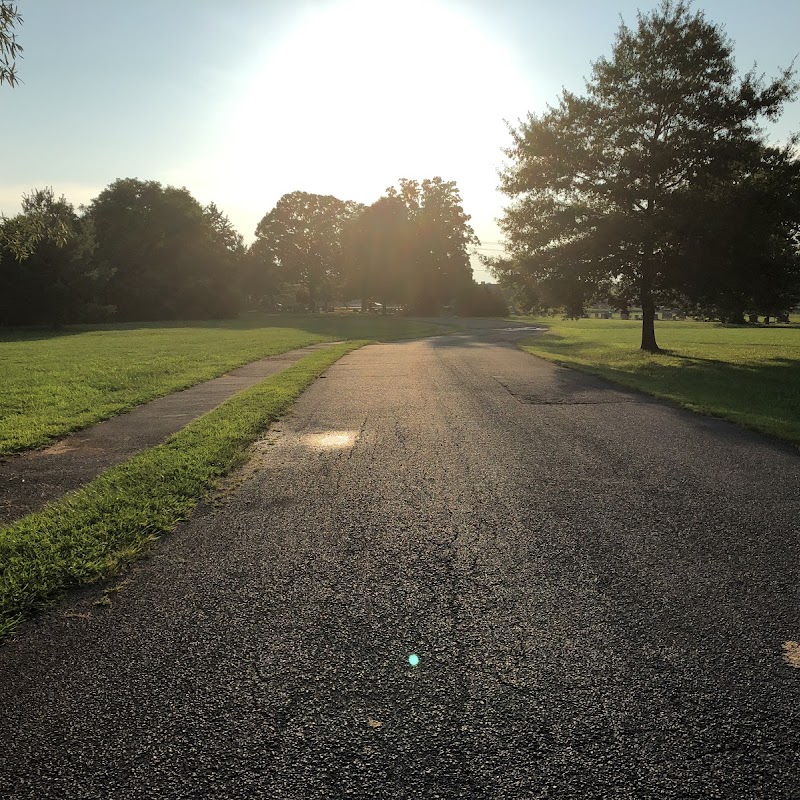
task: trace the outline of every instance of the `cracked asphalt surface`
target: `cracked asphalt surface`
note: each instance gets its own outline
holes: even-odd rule
[[[800,671],[783,660],[783,644],[800,639],[800,458],[796,450],[714,420],[689,414],[525,355],[507,342],[520,334],[485,329],[436,339],[372,346],[348,355],[307,391],[287,417],[258,446],[254,462],[219,505],[207,504],[133,569],[115,592],[86,591],[32,622],[0,649],[0,796],[11,798],[491,798],[800,797]]]

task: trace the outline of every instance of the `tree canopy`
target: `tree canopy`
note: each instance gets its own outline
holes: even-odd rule
[[[445,181],[440,176],[421,181],[401,179],[396,187],[387,188],[387,196],[390,200],[399,201],[405,206],[410,226],[411,243],[404,282],[406,303],[414,312],[425,314],[438,313],[442,306],[454,302],[460,293],[468,290],[472,283],[472,272],[470,264],[470,248],[480,243],[469,223],[470,217],[464,211],[459,190],[455,181]]]
[[[342,272],[342,234],[347,221],[358,214],[362,207],[358,204],[331,196],[296,191],[282,196],[274,208],[263,217],[255,230],[259,249],[271,253],[284,280],[301,285],[307,294],[308,306],[312,311],[329,300]]]
[[[115,181],[90,203],[88,214],[94,225],[97,243],[96,261],[109,275],[107,300],[115,309],[119,320],[197,319],[230,314],[236,305],[237,262],[242,250],[241,240],[222,213],[213,204],[204,209],[186,188],[164,187],[158,182],[128,178]]]
[[[413,252],[413,239],[411,223],[406,205],[397,197],[382,197],[350,220],[344,232],[345,290],[352,296],[361,298],[363,311],[369,309],[372,302],[379,302],[385,312],[390,303],[404,303],[407,299],[406,277]]]
[[[56,198],[51,187],[34,191],[22,197],[22,213],[3,222],[0,238],[0,324],[42,324],[55,325],[81,319],[85,308],[102,288],[102,277],[93,267],[94,238],[91,223],[84,217],[80,217],[64,196]]]
[[[620,26],[610,57],[595,62],[583,96],[565,90],[556,106],[539,115],[531,114],[512,131],[513,140],[506,152],[509,162],[501,177],[501,189],[513,199],[500,222],[510,245],[512,260],[497,264],[497,275],[531,286],[573,308],[599,292],[638,299],[643,311],[642,349],[658,350],[653,323],[657,299],[691,296],[697,285],[685,263],[692,254],[685,237],[688,208],[710,220],[720,219],[722,194],[711,189],[731,181],[743,164],[754,165],[763,141],[759,118],[774,119],[797,90],[789,69],[768,83],[751,71],[738,78],[732,55],[732,45],[721,30],[684,2],[665,0],[650,14],[639,13],[636,27]],[[757,238],[761,228],[749,230]]]
[[[745,313],[754,316],[780,316],[800,302],[800,165],[791,142],[783,147],[760,147],[747,154],[748,160],[734,164],[725,179],[713,182],[687,195],[680,231],[683,256],[674,267],[684,288],[687,301],[697,312],[732,323],[743,323]]]
[[[419,181],[404,178],[370,206],[300,191],[284,195],[259,224],[248,257],[251,280],[273,285],[273,277],[300,286],[306,305],[313,310],[343,290],[361,299],[363,309],[377,301],[385,308],[393,302],[417,313],[437,313],[471,288],[470,246],[478,243],[464,211],[457,183],[436,177]]]
[[[390,304],[423,313],[437,313],[444,305],[489,314],[502,306],[502,298],[475,286],[470,274],[468,246],[475,241],[455,183],[436,178],[419,182],[405,179],[368,207],[330,196],[297,191],[283,196],[258,224],[255,241],[246,248],[242,237],[214,202],[203,207],[187,189],[165,186],[156,181],[126,178],[113,181],[87,206],[76,210],[64,197],[56,198],[51,188],[23,196],[23,213],[0,221],[0,325],[204,318],[235,315],[243,304],[261,310],[330,308],[335,300],[361,298],[365,310],[378,301],[386,311]]]

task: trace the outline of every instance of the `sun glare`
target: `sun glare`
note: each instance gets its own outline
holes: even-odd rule
[[[399,3],[351,0],[309,13],[259,67],[236,116],[230,151],[239,162],[228,168],[228,177],[240,192],[264,191],[265,184],[286,190],[301,188],[370,202],[401,176],[421,178],[437,174],[463,185],[475,176],[475,164],[479,164],[493,191],[505,130],[502,118],[514,116],[524,98],[506,52],[454,7],[424,0],[407,0]]]

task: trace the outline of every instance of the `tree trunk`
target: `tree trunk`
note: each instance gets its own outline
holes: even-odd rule
[[[639,286],[642,311],[642,336],[640,349],[649,352],[659,352],[654,329],[655,307],[653,296],[653,269],[654,245],[651,231],[645,241],[642,257],[642,265],[641,278]],[[648,220],[651,224],[655,211],[655,202],[652,196],[648,199],[647,214]]]
[[[642,310],[642,330],[641,349],[648,352],[661,352],[656,341],[654,325],[655,311],[655,306],[650,287],[643,284],[640,295]]]
[[[728,324],[737,325],[742,325],[746,324],[743,311],[728,311],[722,315],[722,321]]]

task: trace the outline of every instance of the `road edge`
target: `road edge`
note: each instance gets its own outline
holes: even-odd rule
[[[245,460],[248,447],[269,425],[283,415],[305,389],[339,359],[371,341],[355,339],[311,354],[283,371],[231,397],[221,405],[190,423],[163,443],[142,452],[108,470],[78,490],[0,529],[0,640],[14,630],[22,620],[55,604],[67,589],[96,582],[118,574],[162,536],[187,517],[220,477],[229,473]]]

